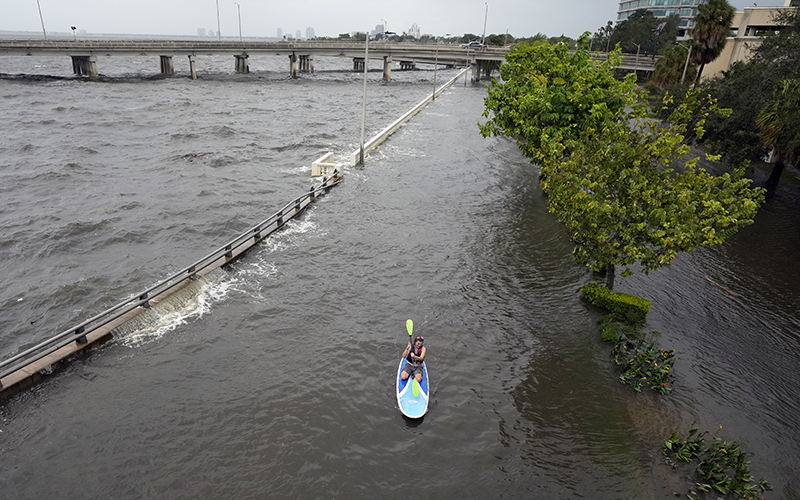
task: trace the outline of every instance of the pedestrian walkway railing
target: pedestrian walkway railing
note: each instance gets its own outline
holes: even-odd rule
[[[45,369],[53,363],[104,337],[114,329],[151,306],[151,302],[159,301],[186,285],[187,281],[196,279],[235,260],[251,247],[277,230],[298,214],[318,197],[344,180],[341,168],[333,171],[330,177],[325,177],[322,183],[290,201],[274,214],[246,231],[226,244],[153,286],[78,324],[0,363],[0,391]],[[72,346],[58,355],[57,351],[63,350],[70,345]]]

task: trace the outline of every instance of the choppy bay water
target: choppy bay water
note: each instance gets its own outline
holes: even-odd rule
[[[651,298],[650,328],[661,332],[660,345],[678,350],[676,393],[667,398],[635,393],[617,383],[607,347],[598,338],[595,312],[579,299],[576,289],[591,277],[573,262],[562,226],[547,212],[534,169],[507,139],[480,139],[475,126],[482,110],[483,87],[457,84],[429,106],[305,214],[205,284],[161,323],[112,341],[32,389],[0,404],[0,487],[7,498],[399,498],[416,493],[429,498],[670,498],[685,486],[681,474],[664,466],[659,443],[694,420],[711,432],[718,427],[752,453],[753,472],[777,486],[768,498],[798,498],[800,467],[798,412],[798,268],[792,255],[799,242],[797,186],[783,185],[751,226],[723,246],[679,257],[668,270],[618,281],[618,289]],[[291,81],[282,58],[251,58],[251,75],[232,75],[233,58],[199,58],[200,81],[188,80],[176,60],[177,78],[153,78],[158,60],[101,58],[98,65],[108,81],[16,77],[0,79],[4,132],[0,140],[0,353],[5,357],[96,313],[206,254],[308,188],[311,162],[327,150],[343,158],[359,141],[362,86],[346,60],[315,60],[317,72]],[[393,380],[409,317],[427,340],[433,391],[431,410],[421,423],[403,420],[395,406]],[[380,72],[369,73],[367,136],[385,126],[432,91],[433,71],[395,72],[392,84],[380,83]],[[70,76],[69,59],[3,58],[1,73]]]

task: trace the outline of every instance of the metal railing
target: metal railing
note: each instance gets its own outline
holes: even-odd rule
[[[153,286],[78,324],[0,363],[0,379],[28,366],[74,341],[81,346],[87,344],[87,335],[139,307],[149,308],[151,300],[167,293],[189,280],[195,279],[197,275],[229,263],[253,245],[284,225],[285,221],[291,219],[311,203],[320,192],[326,192],[344,179],[338,171],[330,178],[325,178],[319,187],[311,187],[308,192],[288,202],[276,213],[243,233],[226,244]],[[217,263],[224,258],[225,262]],[[4,388],[0,381],[0,389]]]

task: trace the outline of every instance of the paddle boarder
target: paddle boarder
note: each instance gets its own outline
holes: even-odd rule
[[[413,374],[417,381],[417,382],[421,382],[423,377],[423,371],[422,362],[424,361],[426,354],[426,348],[423,346],[424,340],[422,336],[416,336],[414,340],[413,347],[411,342],[409,342],[403,353],[402,357],[407,359],[407,364],[405,365],[401,374],[401,379],[406,380]]]

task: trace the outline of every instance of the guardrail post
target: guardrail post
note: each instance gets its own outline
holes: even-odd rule
[[[192,266],[187,269],[187,273],[189,274],[189,278],[191,279],[195,279],[196,277],[196,267],[194,266]]]
[[[315,197],[315,190],[313,186],[311,188],[310,186],[310,191],[309,196],[310,202],[313,202]]]
[[[254,227],[253,233],[254,231],[254,240],[256,240],[256,241],[261,239],[261,231],[259,227],[255,228]]]
[[[149,309],[150,307],[150,303],[148,299],[148,293],[146,292],[140,296],[139,299],[140,300],[145,300],[145,302],[140,305],[146,309]]]
[[[223,255],[227,258],[232,258],[232,249],[230,244],[225,246],[226,253]]]
[[[276,228],[280,228],[283,224],[284,223],[283,218],[283,213],[282,209],[277,212]]]
[[[86,337],[86,335],[82,335],[76,339],[76,343],[79,345],[85,345],[88,341]],[[75,334],[78,335],[82,334],[85,330],[83,326],[81,327],[80,327],[75,330]]]

